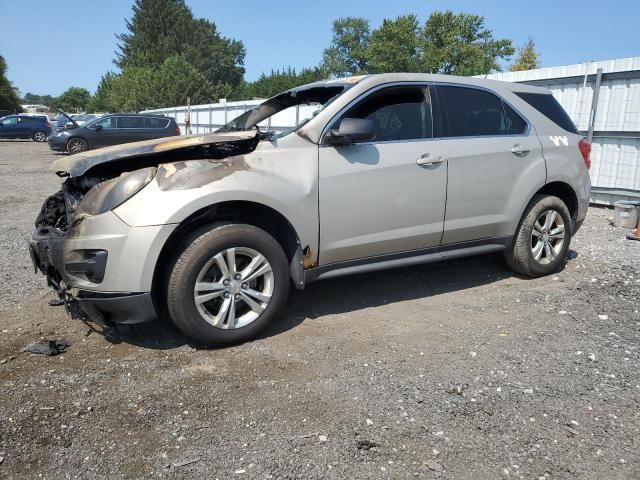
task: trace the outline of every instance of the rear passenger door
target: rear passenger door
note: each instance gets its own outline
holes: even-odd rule
[[[124,143],[135,142],[147,139],[147,133],[145,129],[145,118],[141,116],[120,116],[116,118],[120,141],[119,143]]]
[[[447,202],[442,245],[478,240],[505,239],[513,235],[523,209],[531,197],[546,181],[546,168],[540,143],[533,127],[508,103],[491,91],[479,88],[454,85],[438,85],[437,90],[440,118],[443,128],[442,133],[446,140],[446,152],[448,167]]]

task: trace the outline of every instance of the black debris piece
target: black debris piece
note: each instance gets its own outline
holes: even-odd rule
[[[45,355],[50,356],[54,356],[59,354],[64,353],[65,349],[69,346],[68,342],[61,340],[42,340],[42,341],[31,343],[24,347],[21,351],[26,352]]]

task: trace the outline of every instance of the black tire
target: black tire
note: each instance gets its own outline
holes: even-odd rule
[[[201,228],[193,232],[183,243],[170,267],[165,295],[168,314],[175,325],[186,335],[198,343],[215,346],[235,344],[254,338],[270,324],[277,316],[286,302],[290,285],[288,260],[280,244],[266,232],[253,226],[244,224],[213,224]],[[213,257],[229,248],[246,248],[259,252],[270,263],[273,274],[273,290],[271,298],[263,312],[249,324],[233,329],[224,329],[213,326],[204,319],[197,307],[194,298],[194,287],[201,271]],[[212,301],[223,301],[221,298]]]
[[[544,195],[536,195],[525,210],[512,244],[505,252],[505,258],[511,269],[518,273],[531,277],[538,277],[548,275],[556,272],[564,266],[572,235],[573,226],[570,213],[565,203],[559,197]],[[563,236],[556,239],[562,240],[562,244],[556,244],[557,250],[550,244],[549,256],[545,247],[542,254],[549,258],[536,260],[533,250],[541,239],[533,237],[534,224],[547,212],[556,212],[562,221],[564,229]],[[536,231],[542,227],[539,222]]]
[[[32,140],[39,143],[46,142],[47,138],[47,136],[46,132],[42,131],[35,131],[32,135]]]
[[[66,147],[67,151],[70,155],[80,153],[88,150],[89,148],[88,143],[84,139],[77,137],[73,137],[67,141]]]

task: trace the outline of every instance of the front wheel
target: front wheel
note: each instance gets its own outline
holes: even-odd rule
[[[219,224],[198,229],[188,238],[171,269],[166,291],[166,298],[168,313],[175,325],[184,333],[197,342],[212,345],[224,345],[242,342],[255,337],[275,319],[286,301],[289,289],[289,271],[286,255],[277,241],[263,230],[246,224]]]
[[[80,138],[71,138],[67,143],[67,152],[70,154],[75,154],[83,152],[88,150],[88,144],[84,139]]]
[[[572,234],[572,220],[568,209],[565,203],[556,196],[536,195],[525,211],[512,245],[505,252],[506,261],[514,271],[532,277],[544,276],[558,271],[564,265]]]

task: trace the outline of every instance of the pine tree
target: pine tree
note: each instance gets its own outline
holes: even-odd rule
[[[119,42],[115,64],[123,70],[129,67],[158,68],[170,57],[180,55],[209,81],[214,84],[225,83],[232,87],[239,85],[243,78],[245,50],[242,42],[220,36],[215,24],[205,19],[196,19],[184,0],[135,0],[132,18],[126,22],[128,33],[117,35]]]
[[[535,48],[535,44],[533,39],[529,38],[525,45],[519,49],[517,59],[509,66],[510,71],[520,71],[536,69],[540,67],[540,57]]]

